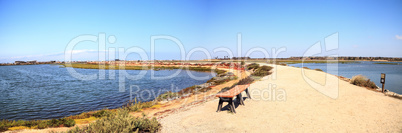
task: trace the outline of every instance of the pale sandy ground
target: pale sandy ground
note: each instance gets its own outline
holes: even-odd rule
[[[218,103],[218,99],[212,100],[187,110],[172,114],[160,120],[163,127],[161,132],[402,132],[402,100],[386,96],[382,93],[371,91],[361,87],[354,86],[347,82],[339,80],[335,76],[327,74],[323,72],[312,70],[305,70],[305,76],[320,84],[324,84],[326,79],[330,81],[326,87],[319,85],[312,85],[316,88],[311,87],[303,77],[302,68],[297,68],[281,66],[277,66],[274,70],[274,74],[254,83],[250,87],[251,95],[252,99],[245,99],[245,106],[237,106],[235,115],[225,110],[218,113],[216,111]],[[338,97],[334,99],[330,97]]]

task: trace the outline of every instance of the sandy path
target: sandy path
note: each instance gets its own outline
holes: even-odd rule
[[[272,75],[254,83],[250,87],[250,91],[253,99],[245,99],[245,106],[238,106],[236,109],[237,114],[228,113],[227,111],[215,112],[218,104],[218,99],[213,100],[192,108],[188,110],[172,114],[160,120],[163,127],[161,132],[402,132],[402,100],[389,97],[383,94],[352,85],[347,82],[339,80],[334,76],[321,72],[313,70],[305,70],[305,75],[317,83],[324,84],[326,79],[330,79],[330,86],[324,87],[320,86],[313,88],[304,80],[300,68],[278,66],[273,70],[276,75],[276,79]],[[336,89],[339,89],[339,96],[335,99],[329,97],[318,91],[331,92],[337,92]],[[338,83],[339,87],[336,87]]]

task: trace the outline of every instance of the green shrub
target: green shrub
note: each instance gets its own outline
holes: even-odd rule
[[[134,131],[139,131],[150,132],[154,132],[158,131],[161,126],[158,121],[157,121],[155,117],[151,119],[151,120],[145,117],[141,118],[136,118],[134,121]]]
[[[231,89],[232,88],[234,87],[224,87],[226,88],[222,88],[218,93],[220,93],[225,92]]]
[[[11,121],[7,120],[1,120],[0,123],[0,132],[2,132],[7,131],[10,126],[11,128],[10,124],[11,126]]]
[[[253,79],[249,76],[241,80],[236,84],[239,85],[243,85],[250,84],[255,80]]]
[[[52,120],[48,121],[48,125],[52,127],[58,127],[63,124],[62,122],[56,119],[50,119]]]
[[[367,77],[360,75],[356,75],[358,76],[354,76],[351,80],[350,83],[355,85],[364,87],[373,88],[373,89],[376,88],[377,88],[377,87],[374,82],[370,81],[370,79],[366,78]]]
[[[98,118],[106,116],[111,114],[112,112],[106,109],[104,109],[102,110],[98,111],[92,115],[97,118]]]
[[[67,118],[74,119],[83,119],[91,117],[95,112],[93,111],[89,112],[85,112],[78,115],[75,115],[67,117]]]
[[[195,93],[196,85],[190,87],[188,87],[184,89],[183,89],[177,93],[180,95],[191,93]]]
[[[195,94],[199,92],[206,92],[210,90],[212,88],[208,87],[202,87],[197,85],[193,85],[195,86],[188,87],[182,90],[175,94],[175,95],[180,96],[184,95],[185,94]],[[212,81],[216,84],[214,85],[218,85],[224,82],[226,82],[230,80],[229,78],[224,78],[226,79],[218,80],[216,80]]]
[[[212,78],[210,79],[205,83],[210,83],[214,81],[216,79]]]
[[[38,122],[34,120],[30,121],[26,121],[24,125],[21,126],[31,127],[35,125],[37,125]]]
[[[259,68],[259,64],[255,63],[253,63],[247,66],[248,71],[249,70],[254,70]]]
[[[154,104],[155,106],[155,102],[153,101],[149,101],[147,102],[142,102],[142,108],[149,108],[153,106]]]
[[[142,109],[148,108],[153,106],[154,104],[155,106],[155,101],[151,101],[145,102],[137,101],[135,98],[134,102],[131,102],[126,105],[127,106],[122,107],[126,110],[134,112],[139,111]]]
[[[0,132],[7,131],[8,129],[8,128],[21,126],[30,127],[35,127],[35,125],[38,129],[42,129],[50,127],[59,127],[61,126],[70,127],[75,125],[75,121],[73,119],[69,118],[59,118],[61,119],[43,120],[32,120],[28,121],[22,120],[15,121],[11,120],[1,120],[0,123]]]
[[[320,71],[324,71],[320,69],[315,69],[313,70]]]
[[[231,80],[229,78],[225,78],[225,79],[213,81],[215,82],[215,85],[219,85],[229,81]]]
[[[75,125],[75,121],[72,119],[63,118],[63,125],[67,127],[71,127]]]
[[[134,103],[130,103],[128,104],[123,108],[132,112],[140,111],[142,108],[143,107],[139,104]]]
[[[38,127],[38,129],[44,129],[48,127],[48,124],[46,122],[42,122],[37,125]],[[74,121],[74,125],[73,126],[75,125],[75,121],[73,120]]]
[[[268,71],[257,71],[255,72],[251,75],[256,76],[264,76],[269,75],[272,73]]]
[[[230,87],[226,87],[220,90],[218,93],[221,93],[227,91],[231,89],[237,85],[243,85],[250,84],[255,80],[249,76],[245,78],[236,83],[235,83],[231,86]]]
[[[215,72],[217,75],[222,74],[227,72],[224,70],[215,69]]]
[[[301,67],[305,69],[309,69],[311,68],[305,67]]]
[[[205,87],[201,89],[200,88],[199,92],[206,92],[212,89],[211,87]]]
[[[227,76],[227,73],[222,73],[218,75],[216,76],[218,77],[223,77]]]
[[[274,69],[273,68],[269,66],[263,66],[258,68],[250,75],[257,76],[266,76],[271,74],[270,70]]]
[[[273,69],[273,67],[267,66],[263,66],[258,69],[260,69],[264,71],[269,71]]]
[[[35,125],[40,123],[44,120],[40,120],[36,121],[35,120],[31,121],[17,120],[19,121],[9,120],[1,120],[0,123],[0,132],[3,132],[8,130],[8,128],[20,126],[24,126],[28,127],[35,126]]]
[[[77,127],[66,132],[70,133],[93,132],[93,133],[98,132],[151,132],[156,132],[160,129],[161,125],[160,124],[155,118],[151,119],[146,118],[145,116],[141,118],[136,118],[130,115],[128,110],[122,109],[118,109],[117,112],[112,115],[102,118],[93,123],[92,123],[87,126],[80,128]]]
[[[171,92],[172,91],[168,91],[160,95],[155,99],[158,101],[163,101],[163,100],[172,98],[180,96],[177,94],[179,93]]]

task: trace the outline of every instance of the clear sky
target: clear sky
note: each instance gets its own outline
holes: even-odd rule
[[[290,1],[286,0],[278,1],[234,1],[222,0],[218,1],[210,0],[190,1],[186,0],[178,1],[174,0],[156,1],[149,0],[145,1],[103,1],[99,0],[91,1],[87,0],[83,1],[61,0],[54,1],[28,0],[0,0],[0,62],[12,62],[16,60],[64,60],[64,52],[67,45],[75,37],[83,35],[98,35],[103,32],[107,37],[113,35],[116,39],[114,44],[107,43],[106,48],[124,48],[139,47],[145,50],[150,58],[151,36],[160,35],[168,35],[178,39],[184,46],[187,55],[193,48],[204,48],[208,50],[212,57],[218,56],[222,57],[228,54],[221,52],[212,52],[217,48],[230,48],[237,57],[237,36],[241,33],[242,41],[242,55],[246,54],[247,50],[258,47],[265,49],[271,53],[271,49],[285,47],[286,51],[279,54],[279,57],[301,56],[311,46],[319,41],[323,44],[325,37],[335,33],[339,34],[339,48],[337,54],[341,56],[373,56],[402,57],[402,0],[396,0],[360,1],[356,0],[334,1]],[[179,47],[169,40],[156,40],[155,45],[156,59],[180,59]],[[84,42],[76,45],[73,60],[97,60],[98,46],[96,42]],[[189,59],[200,59],[207,57],[200,52],[195,52]],[[131,54],[126,59],[138,59],[137,54]],[[256,53],[250,57],[263,57],[262,54]]]

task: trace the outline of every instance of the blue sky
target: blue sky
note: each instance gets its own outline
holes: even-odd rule
[[[0,0],[0,62],[12,62],[16,60],[64,60],[64,51],[69,42],[77,36],[106,34],[106,38],[112,34],[116,39],[114,44],[106,43],[107,48],[120,48],[127,49],[133,47],[143,48],[150,58],[150,50],[151,36],[160,35],[166,35],[179,39],[184,46],[187,55],[194,48],[207,49],[212,57],[218,56],[222,57],[228,54],[224,52],[212,52],[217,48],[227,48],[232,50],[234,55],[238,57],[237,36],[241,33],[242,47],[242,56],[246,54],[247,50],[258,47],[267,50],[271,55],[271,49],[285,47],[286,51],[281,53],[276,57],[302,56],[308,48],[319,41],[323,44],[325,37],[337,32],[339,36],[339,49],[335,52],[341,56],[375,56],[402,57],[402,0],[368,1],[356,1],[352,0],[338,1],[214,1],[115,1],[42,1]],[[156,40],[155,45],[155,59],[180,59],[180,51],[178,46],[169,40]],[[83,42],[76,45],[73,60],[97,60],[98,42]],[[202,59],[207,57],[200,52],[195,52],[188,58],[193,59]],[[126,59],[136,59],[140,57],[134,53],[127,56]],[[249,55],[253,57],[264,57],[260,52]]]

